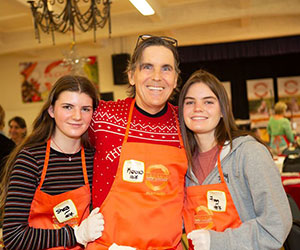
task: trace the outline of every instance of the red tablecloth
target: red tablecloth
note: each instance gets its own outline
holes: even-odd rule
[[[300,172],[298,176],[284,176],[280,177],[282,178],[283,185],[286,192],[286,193],[290,194],[297,204],[300,210]],[[295,179],[299,180],[299,183],[295,184],[293,184],[285,185],[284,180],[288,180],[291,179]]]

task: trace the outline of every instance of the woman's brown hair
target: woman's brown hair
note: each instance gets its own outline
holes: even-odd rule
[[[48,112],[48,108],[52,105],[54,105],[60,94],[65,91],[69,91],[73,92],[84,93],[88,95],[92,99],[93,103],[93,109],[95,110],[97,106],[99,101],[99,97],[98,92],[95,86],[85,77],[79,76],[66,75],[58,79],[52,88],[49,94],[48,98],[46,102],[43,106],[39,114],[36,118],[33,123],[33,129],[30,135],[19,145],[15,149],[10,155],[2,171],[1,177],[0,194],[0,210],[1,212],[4,208],[9,180],[16,158],[20,151],[24,148],[33,147],[45,144],[52,135],[55,129],[55,120],[50,116]],[[90,148],[91,146],[88,139],[88,132],[86,131],[81,137],[81,144],[86,148]]]
[[[186,95],[189,89],[193,84],[198,83],[202,83],[208,86],[218,99],[220,105],[222,116],[215,130],[215,137],[217,144],[221,146],[228,140],[232,149],[232,142],[236,137],[243,136],[250,134],[261,143],[265,145],[262,141],[249,131],[239,130],[235,122],[230,102],[226,91],[223,85],[215,76],[208,72],[203,70],[198,70],[192,74],[184,85],[180,93],[179,100],[179,116],[181,131],[186,152],[189,164],[189,168],[190,167],[194,168],[192,158],[195,153],[199,151],[199,149],[197,141],[193,131],[190,130],[185,124],[183,114],[184,103]]]

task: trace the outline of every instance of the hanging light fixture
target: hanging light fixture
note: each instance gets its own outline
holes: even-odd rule
[[[90,62],[92,60],[88,57],[81,57],[78,52],[76,46],[75,42],[72,42],[69,51],[63,51],[64,58],[60,64],[62,66],[68,66],[70,69],[70,74],[75,75],[85,75],[84,68],[84,66],[85,64]]]
[[[110,0],[31,0],[27,2],[31,5],[31,9],[34,23],[35,37],[40,43],[40,30],[47,34],[51,33],[53,44],[55,44],[55,39],[54,32],[67,33],[65,32],[71,31],[73,35],[73,42],[75,42],[75,27],[79,29],[80,31],[85,32],[92,30],[94,31],[94,42],[96,42],[96,32],[97,28],[103,28],[108,21],[109,35],[111,34],[111,28],[110,7],[111,3]]]
[[[145,0],[129,0],[141,14],[147,16],[155,14],[155,12],[149,3]]]

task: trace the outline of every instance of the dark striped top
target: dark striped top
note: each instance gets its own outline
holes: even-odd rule
[[[65,246],[69,247],[77,245],[73,229],[68,225],[60,229],[38,229],[29,227],[28,220],[30,208],[36,189],[39,184],[45,158],[46,144],[45,145],[24,149],[19,154],[15,163],[9,185],[7,198],[5,206],[5,215],[3,225],[3,238],[6,249],[19,249],[17,250],[28,249],[32,250],[39,249],[45,249],[60,246]],[[41,190],[48,194],[54,195],[73,190],[84,185],[84,181],[81,163],[81,155],[80,151],[73,155],[69,155],[73,158],[70,162],[65,154],[58,152],[51,148],[49,162],[46,176]],[[88,148],[85,152],[88,176],[90,185],[92,183],[93,163],[94,152]]]

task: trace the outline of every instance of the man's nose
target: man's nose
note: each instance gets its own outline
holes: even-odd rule
[[[161,81],[161,73],[160,69],[154,69],[153,74],[153,80],[159,81],[160,79]]]

